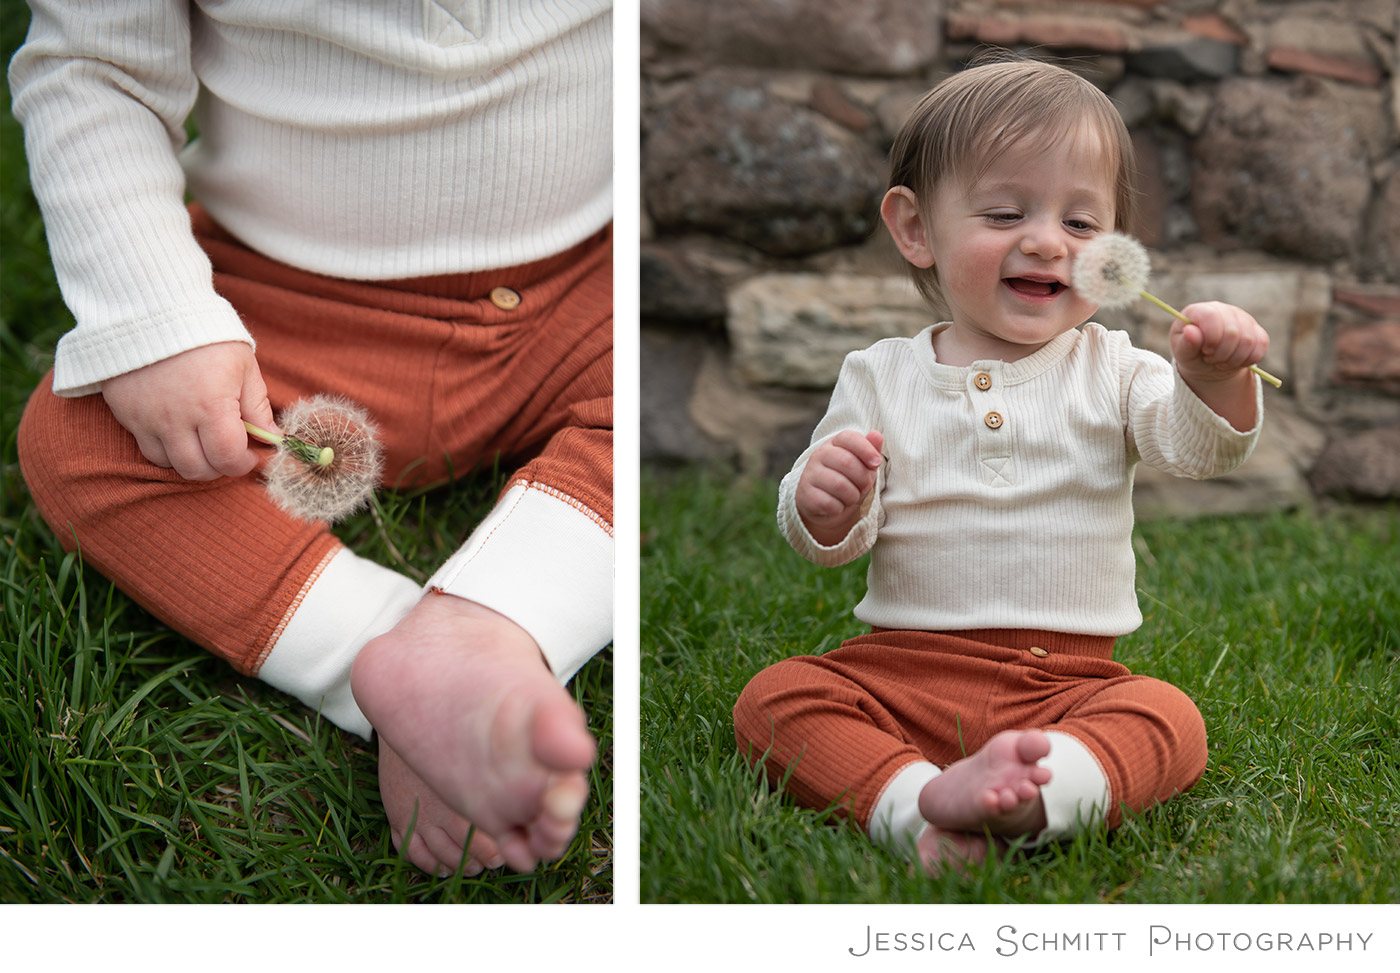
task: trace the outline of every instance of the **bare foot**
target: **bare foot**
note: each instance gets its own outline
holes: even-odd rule
[[[1039,788],[1050,780],[1052,772],[1036,763],[1050,752],[1049,739],[1039,731],[1005,731],[993,737],[977,752],[950,765],[924,787],[919,796],[919,812],[934,826],[945,831],[987,833],[1011,837],[1039,832],[1047,825]]]
[[[984,861],[991,842],[987,835],[943,830],[930,824],[917,839],[916,846],[919,862],[928,875],[936,875],[949,868],[960,872],[966,864]]]
[[[546,666],[533,639],[522,628],[495,612],[456,596],[431,594],[423,598],[396,627],[365,645],[353,666],[351,684],[357,702],[379,735],[439,800],[493,838],[507,864],[520,871],[532,869],[539,860],[562,856],[574,834],[588,793],[586,774],[597,750],[581,711]]]
[[[496,868],[505,863],[499,849],[492,839],[479,831],[472,832],[470,823],[443,802],[380,737],[379,748],[379,785],[394,848],[402,852],[408,861],[431,875],[444,876],[453,874],[461,863],[470,838],[470,853],[465,863],[464,874],[475,875],[487,868]],[[404,837],[412,827],[407,850],[403,846]]]

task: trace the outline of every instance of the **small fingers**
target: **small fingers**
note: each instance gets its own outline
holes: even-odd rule
[[[854,482],[850,473],[828,467],[814,470],[809,483],[809,507],[815,513],[826,516],[836,516],[859,503],[865,487]]]
[[[162,441],[171,467],[184,479],[192,481],[207,481],[219,478],[222,474],[207,461],[201,440],[194,431],[178,433]]]
[[[168,469],[172,469],[172,464],[168,456],[163,443],[159,438],[150,436],[133,434],[139,450],[144,458],[156,466]]]
[[[225,417],[200,425],[197,430],[200,447],[207,467],[217,476],[243,477],[257,465],[257,456],[249,447],[247,434],[241,419]]]
[[[829,441],[828,446],[847,453],[863,466],[872,470],[878,468],[882,460],[881,453],[883,438],[879,432],[872,432],[867,435],[862,435],[852,430],[846,430],[837,434]]]
[[[1173,327],[1173,354],[1180,361],[1197,360],[1220,371],[1238,370],[1260,361],[1268,347],[1268,335],[1252,316],[1240,308],[1218,302],[1205,302],[1189,305],[1182,312],[1191,322]]]

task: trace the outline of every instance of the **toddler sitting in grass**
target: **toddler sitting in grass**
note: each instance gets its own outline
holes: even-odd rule
[[[1131,223],[1133,155],[1127,131],[1110,101],[1088,82],[1059,66],[1007,58],[978,64],[939,83],[917,106],[895,142],[882,216],[923,295],[950,315],[913,338],[885,340],[846,357],[826,414],[779,490],[778,525],[798,553],[821,565],[842,565],[871,550],[867,593],[854,612],[872,630],[821,656],[791,657],[757,674],[740,696],[733,715],[739,747],[804,806],[837,809],[880,842],[909,851],[929,870],[984,857],[993,841],[1045,842],[1142,811],[1192,787],[1207,765],[1206,729],[1197,708],[1179,688],[1129,671],[1111,658],[1115,639],[1142,623],[1134,588],[1132,477],[1138,461],[1179,476],[1202,478],[1230,472],[1248,457],[1260,433],[1262,389],[1248,367],[1264,356],[1269,338],[1249,313],[1222,303],[1191,304],[1171,329],[1172,362],[1131,346],[1127,335],[1087,321],[1096,309],[1072,284],[1073,261],[1090,240]]]
[[[504,865],[523,871],[564,854],[578,827],[597,745],[565,682],[612,638],[611,12],[608,0],[571,3],[289,5],[271,0],[137,0],[102,5],[35,3],[29,36],[10,66],[10,82],[59,283],[76,322],[26,409],[17,440],[23,472],[37,506],[60,539],[156,616],[237,668],[297,697],[342,728],[378,742],[380,790],[393,843],[408,860],[432,875]],[[422,583],[353,553],[318,518],[296,516],[272,502],[255,473],[266,451],[250,440],[245,421],[276,434],[275,411],[321,392],[353,399],[377,421],[388,485],[430,487],[504,457],[513,473],[485,521]],[[194,110],[200,136],[186,146],[186,117]]]

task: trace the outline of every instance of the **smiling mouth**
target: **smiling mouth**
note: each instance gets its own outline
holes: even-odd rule
[[[1041,297],[1048,297],[1056,295],[1067,287],[1057,280],[1038,280],[1020,277],[1004,278],[1004,283],[1015,291],[1026,296]]]

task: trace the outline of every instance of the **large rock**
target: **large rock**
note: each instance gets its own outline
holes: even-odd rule
[[[716,276],[688,259],[685,249],[643,243],[640,249],[639,266],[640,313],[643,318],[698,322],[721,319],[725,313],[726,305],[723,284]]]
[[[1348,327],[1337,332],[1335,343],[1334,377],[1339,384],[1369,389],[1391,395],[1400,395],[1400,319]]]
[[[1400,172],[1393,172],[1383,183],[1377,195],[1364,252],[1364,258],[1367,269],[1378,277],[1400,284]],[[1394,96],[1400,101],[1400,86]]]
[[[845,355],[887,337],[913,335],[936,319],[907,277],[879,277],[848,275],[766,274],[751,279],[730,292],[727,322],[736,370],[748,382],[797,388],[832,388]]]
[[[1349,433],[1339,433],[1327,445],[1311,472],[1311,485],[1320,494],[1331,494],[1372,499],[1387,499],[1400,498],[1400,424]]]
[[[829,398],[828,394],[749,386],[735,374],[732,364],[716,351],[710,350],[700,358],[697,376],[688,405],[688,414],[700,430],[713,440],[733,445],[741,471],[753,475],[764,475],[774,472],[772,457],[775,443],[797,437],[809,437]]]
[[[780,257],[806,254],[863,239],[874,227],[887,169],[885,162],[858,137],[807,108],[777,99],[759,84],[737,85],[710,78],[690,86],[649,113],[641,157],[644,201],[658,231],[700,231],[730,237]]]
[[[738,457],[733,445],[707,435],[690,415],[689,405],[702,359],[709,353],[709,341],[695,333],[679,334],[643,327],[639,347],[641,370],[639,448],[642,459],[654,462],[675,463],[700,463],[712,461],[732,461]]]
[[[1195,145],[1196,170],[1191,203],[1204,242],[1243,245],[1317,261],[1355,257],[1361,244],[1362,219],[1371,189],[1371,164],[1383,147],[1387,125],[1379,92],[1302,79],[1291,82],[1232,78],[1220,85],[1216,107]]]
[[[747,0],[641,0],[642,40],[648,59],[660,58],[689,65],[733,64],[766,67],[822,69],[847,74],[894,75],[913,73],[933,61],[940,54],[942,0],[786,0],[782,2],[755,2]]]
[[[1190,82],[1228,77],[1236,71],[1239,61],[1239,48],[1235,44],[1182,31],[1160,36],[1151,34],[1143,39],[1140,46],[1127,56],[1128,69],[1148,77],[1167,78],[1182,82]]]

